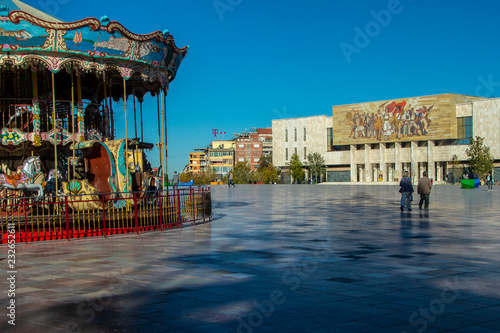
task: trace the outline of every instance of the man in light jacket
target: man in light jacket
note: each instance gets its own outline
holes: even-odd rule
[[[425,210],[428,211],[429,209],[429,199],[432,186],[432,182],[431,179],[427,178],[427,172],[423,171],[423,177],[419,179],[417,189],[418,194],[420,194],[419,210],[420,209],[422,209],[422,206],[425,201]]]

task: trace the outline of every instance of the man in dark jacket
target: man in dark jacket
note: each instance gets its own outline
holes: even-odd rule
[[[179,181],[179,176],[175,170],[174,173],[172,181],[174,189],[178,187]]]
[[[423,171],[423,177],[419,179],[417,189],[418,194],[420,194],[419,210],[420,209],[422,209],[422,206],[425,201],[425,210],[428,211],[429,209],[429,199],[432,186],[432,182],[431,179],[427,178],[427,172]]]

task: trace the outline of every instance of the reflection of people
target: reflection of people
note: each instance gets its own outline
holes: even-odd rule
[[[178,186],[179,182],[179,176],[175,170],[174,173],[172,180],[173,186],[175,188],[179,187]]]
[[[229,171],[228,176],[228,187],[231,187],[231,184],[234,188],[235,186],[233,182],[233,175],[232,171]]]
[[[486,178],[488,189],[488,191],[491,191],[492,189],[492,176],[490,172],[488,172]]]
[[[408,172],[406,170],[403,175],[403,177],[400,182],[400,188],[399,192],[401,193],[401,208],[400,206],[401,211],[404,211],[405,207],[409,210],[407,211],[412,211],[411,206],[412,194],[414,191],[413,186],[411,182],[411,180],[408,176]]]
[[[417,189],[418,194],[420,194],[419,210],[420,209],[422,209],[422,206],[425,201],[425,210],[428,211],[429,209],[429,199],[432,186],[432,182],[431,179],[427,178],[427,173],[425,170],[423,173],[423,177],[419,179]]]

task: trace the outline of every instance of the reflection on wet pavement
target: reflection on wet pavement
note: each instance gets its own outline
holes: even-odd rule
[[[498,187],[489,193],[484,189],[464,190],[451,186],[433,186],[429,211],[400,212],[397,186],[336,185],[326,186],[288,185],[241,185],[235,188],[213,187],[214,222],[164,231],[57,242],[16,244],[16,327],[9,325],[6,318],[9,286],[3,277],[0,301],[6,314],[0,324],[1,331],[25,332],[260,332],[497,332],[500,325],[500,212]],[[8,250],[4,245],[0,250],[5,258]]]

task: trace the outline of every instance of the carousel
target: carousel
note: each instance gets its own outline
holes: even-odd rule
[[[73,22],[62,22],[19,1],[1,1],[0,6],[0,120],[1,124],[0,149],[0,212],[2,220],[2,234],[8,230],[6,224],[14,223],[16,231],[32,235],[31,240],[56,233],[62,237],[103,233],[103,229],[127,230],[131,228],[162,226],[170,220],[181,221],[188,212],[182,206],[191,206],[193,221],[196,221],[195,194],[184,195],[164,189],[166,164],[166,97],[169,85],[174,79],[188,47],[178,48],[168,30],[142,35],[132,33],[119,23],[103,15],[100,19],[88,18]],[[158,143],[144,143],[144,119],[153,119],[158,122]],[[159,151],[160,171],[155,173],[145,156],[156,145]],[[143,110],[144,98],[156,99],[156,110]],[[134,124],[127,124],[127,115],[132,111],[134,115]],[[118,127],[124,129],[124,137],[117,138],[115,134]],[[123,113],[124,123],[117,123],[117,112]]]

